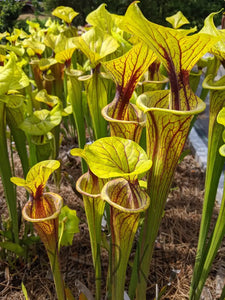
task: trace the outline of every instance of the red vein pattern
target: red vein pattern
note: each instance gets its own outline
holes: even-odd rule
[[[139,185],[135,185],[124,179],[120,178],[109,181],[104,187],[101,194],[102,198],[110,204],[111,213],[110,224],[112,239],[112,285],[114,288],[112,299],[122,299],[124,288],[126,269],[133,241],[134,236],[138,227],[140,213],[147,209],[150,201],[149,196],[141,189]]]
[[[60,212],[62,205],[62,199],[59,195],[52,193],[43,193],[42,197],[37,200],[32,198],[28,201],[23,209],[23,215],[26,220],[33,222],[35,229],[40,237],[46,248],[47,249],[54,249],[56,245],[58,238],[58,216]]]
[[[211,49],[211,47],[219,40],[211,35],[203,33],[194,34],[187,36],[194,30],[182,30],[182,31],[158,25],[147,20],[140,11],[136,3],[132,3],[129,7],[125,15],[124,22],[124,29],[133,34],[134,34],[153,50],[153,51],[162,62],[167,70],[171,88],[171,108],[178,110],[184,109],[180,102],[186,102],[186,106],[185,110],[189,109],[188,106],[188,90],[186,84],[189,80],[189,72],[200,58]]]
[[[153,251],[155,240],[157,236],[159,226],[163,215],[163,211],[174,173],[176,167],[187,137],[189,132],[190,123],[194,115],[202,112],[205,108],[205,103],[199,98],[192,93],[190,93],[191,98],[189,110],[171,110],[169,107],[169,103],[170,91],[160,91],[150,92],[138,97],[137,103],[145,112],[147,116],[146,128],[147,150],[148,157],[152,160],[153,164],[148,174],[148,190],[151,200],[149,208],[146,215],[144,229],[144,235],[145,237],[142,242],[142,252],[140,257],[145,256],[143,260],[142,270],[146,277],[149,272],[149,266]]]
[[[100,247],[101,241],[101,224],[105,206],[105,202],[101,199],[100,195],[102,187],[103,187],[107,180],[96,177],[91,171],[89,171],[82,175],[78,180],[76,184],[77,191],[81,193],[83,198],[85,213],[86,214],[89,231],[91,244],[93,262],[95,267],[95,260],[97,256],[98,247]]]
[[[140,78],[147,69],[156,58],[152,51],[148,47],[142,43],[139,43],[132,48],[128,53],[114,60],[104,63],[105,68],[111,73],[116,83],[116,94],[114,99],[107,107],[103,109],[102,113],[105,119],[110,122],[111,136],[117,135],[118,136],[131,139],[139,142],[141,133],[145,120],[143,113],[138,108],[131,104],[129,102],[135,88]],[[120,126],[119,122],[120,120],[127,121],[122,123]]]
[[[111,136],[116,136],[132,140],[138,143],[139,143],[143,127],[145,127],[146,120],[145,116],[135,105],[131,104],[129,104],[127,111],[127,120],[118,120],[109,116],[108,110],[110,106],[111,105],[107,105],[102,111],[102,114],[104,117],[109,123],[110,127],[110,132]]]
[[[144,150],[136,143],[130,140],[125,139],[118,137],[107,137],[98,140],[85,149],[85,154],[91,171],[97,176],[101,178],[118,177],[125,177],[127,176],[134,177],[141,173],[142,174],[148,171],[151,165],[151,160],[150,162]]]

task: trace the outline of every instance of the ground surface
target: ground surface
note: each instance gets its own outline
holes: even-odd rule
[[[171,191],[165,210],[165,214],[155,246],[155,250],[148,287],[148,300],[154,299],[156,286],[160,289],[167,285],[166,293],[162,299],[175,300],[187,299],[195,256],[201,213],[204,188],[204,173],[199,167],[192,155],[187,155],[177,168]],[[81,282],[94,293],[94,279],[89,238],[83,206],[82,199],[77,196],[73,190],[77,178],[81,175],[79,162],[67,156],[68,150],[74,146],[69,140],[62,145],[61,153],[62,169],[62,176],[59,194],[64,198],[65,204],[76,210],[80,220],[80,233],[75,235],[73,245],[69,247],[63,247],[61,251],[61,263],[65,281],[77,299]],[[32,250],[27,263],[22,260],[11,261],[11,265],[3,258],[0,262],[0,299],[25,299],[21,290],[21,281],[25,285],[31,300],[56,299],[54,293],[54,286],[47,258],[42,244],[38,243]],[[205,290],[203,300],[215,299],[218,287],[218,274],[222,273],[225,265],[225,253],[221,250],[218,255]],[[107,253],[103,249],[102,257],[103,271],[103,278],[102,285],[104,290],[108,264]],[[1,184],[0,185],[0,214],[2,219],[7,216],[7,212]],[[18,200],[22,207],[26,199],[26,195],[22,189],[18,189]],[[22,176],[18,159],[15,158],[15,168],[17,176]],[[48,187],[53,191],[58,191],[51,182]],[[127,276],[128,278],[132,269],[128,268]]]

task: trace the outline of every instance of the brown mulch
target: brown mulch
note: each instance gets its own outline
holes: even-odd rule
[[[154,299],[156,289],[160,290],[167,285],[166,293],[161,299],[176,300],[188,299],[190,283],[196,251],[201,215],[204,190],[204,173],[192,155],[187,155],[177,168],[170,194],[166,205],[165,212],[155,247],[148,287],[148,300]],[[80,232],[75,235],[73,245],[69,247],[62,247],[60,255],[63,275],[66,283],[78,300],[79,291],[83,283],[93,294],[95,285],[88,231],[82,201],[73,190],[77,179],[81,174],[79,161],[69,158],[68,149],[74,147],[68,140],[61,146],[62,175],[60,188],[59,192],[52,183],[48,185],[50,189],[59,193],[63,198],[66,205],[76,210],[80,221]],[[16,259],[12,256],[8,262],[0,257],[0,299],[25,299],[21,290],[21,281],[25,286],[31,300],[55,299],[54,285],[46,255],[42,244],[38,243],[33,247],[26,264],[23,259]],[[218,279],[217,275],[225,265],[225,251],[220,250],[216,259],[205,290],[209,295],[202,299],[217,299],[216,288]],[[102,286],[104,291],[107,272],[108,259],[106,251],[102,249]],[[7,217],[7,211],[0,182],[0,214],[2,220]],[[18,188],[18,200],[22,207],[26,199],[26,195],[23,189]],[[22,176],[20,169],[19,160],[15,158],[15,168],[16,176]],[[128,267],[128,278],[130,272]]]

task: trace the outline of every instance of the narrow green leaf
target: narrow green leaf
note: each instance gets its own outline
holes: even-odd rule
[[[18,219],[17,206],[16,195],[15,190],[12,183],[10,182],[10,178],[12,175],[10,162],[8,154],[8,150],[6,132],[6,108],[5,103],[0,102],[0,175],[1,177],[7,203],[7,204],[9,211],[10,220],[12,223],[12,227],[13,237],[14,241],[18,243],[19,242],[18,231],[19,233],[18,224]]]
[[[92,76],[88,81],[87,86],[86,93],[88,104],[89,109],[92,121],[95,139],[98,139],[107,136],[107,123],[105,119],[103,117],[101,113],[102,109],[107,105],[108,97],[106,79],[100,77],[98,68],[96,68]]]
[[[22,289],[25,299],[25,300],[29,300],[29,299],[28,295],[27,290],[23,282],[21,284]]]
[[[15,243],[11,242],[0,242],[0,247],[1,247],[10,251],[14,253],[19,256],[25,256],[25,249],[19,245]]]
[[[201,277],[201,273],[203,270],[207,247],[206,246],[208,235],[209,235],[210,225],[214,207],[216,194],[220,176],[224,165],[224,157],[219,154],[219,149],[224,143],[222,138],[222,134],[224,129],[223,125],[217,123],[217,116],[220,110],[224,107],[225,103],[224,97],[225,93],[225,77],[223,77],[219,80],[215,82],[213,80],[212,75],[208,75],[203,83],[203,87],[210,90],[210,102],[209,121],[208,144],[208,151],[207,164],[205,184],[205,190],[203,207],[199,238],[195,265],[192,280],[190,292],[190,297],[192,297],[195,290]]]
[[[86,132],[84,114],[83,104],[82,97],[82,85],[80,81],[78,80],[78,76],[81,75],[81,72],[73,70],[68,71],[67,69],[66,74],[68,78],[67,85],[68,94],[67,95],[67,102],[71,104],[72,108],[72,111],[76,127],[78,139],[78,144],[80,148],[84,148],[84,147],[86,143]],[[82,168],[83,174],[86,170],[87,172],[87,167],[83,162],[82,164]]]
[[[207,250],[206,256],[204,256],[204,260],[202,269],[199,271],[201,271],[199,280],[196,285],[194,292],[191,296],[194,297],[190,299],[200,299],[201,293],[208,275],[212,266],[212,264],[215,258],[223,239],[225,234],[225,189],[224,187],[223,195],[221,203],[221,205],[218,217],[213,231],[208,244],[206,248]]]
[[[101,294],[101,258],[100,254],[101,238],[101,224],[105,206],[105,202],[101,199],[100,195],[102,188],[106,182],[106,180],[97,177],[89,171],[82,175],[78,180],[76,186],[78,192],[82,195],[84,204],[85,212],[87,219],[91,244],[92,256],[95,271],[96,287],[96,299],[100,300]]]

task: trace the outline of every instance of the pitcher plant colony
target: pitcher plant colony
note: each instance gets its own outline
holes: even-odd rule
[[[80,157],[83,175],[76,181],[76,188],[82,198],[88,226],[96,285],[93,297],[97,300],[103,299],[120,300],[124,299],[125,286],[130,299],[145,300],[148,286],[148,277],[155,243],[176,167],[182,155],[185,143],[196,118],[206,107],[204,100],[209,92],[210,102],[208,156],[203,207],[198,246],[189,296],[190,300],[200,300],[201,293],[215,257],[225,233],[225,219],[224,215],[225,193],[222,200],[219,214],[212,231],[210,227],[219,179],[225,163],[225,77],[215,80],[219,67],[225,66],[225,30],[215,28],[213,17],[220,12],[209,14],[200,32],[190,27],[188,21],[181,12],[167,18],[168,27],[153,23],[145,18],[138,6],[138,2],[132,2],[124,15],[111,14],[104,3],[86,17],[88,26],[75,28],[71,22],[79,14],[69,7],[60,6],[55,9],[43,28],[36,22],[28,21],[29,33],[16,28],[10,33],[6,32],[0,34],[0,173],[8,209],[9,221],[1,232],[1,254],[13,253],[16,258],[20,256],[26,261],[30,243],[35,243],[36,234],[29,235],[33,228],[44,244],[50,263],[58,299],[74,299],[63,278],[60,268],[60,245],[71,246],[79,222],[76,212],[63,205],[63,200],[58,194],[44,191],[50,175],[59,188],[61,173],[58,157],[60,144],[63,135],[73,135],[79,146],[70,151],[72,156]],[[107,250],[109,261],[106,287],[102,290],[101,257],[102,246]],[[24,179],[15,177],[12,151],[13,141],[19,157]],[[17,199],[16,185],[24,187],[30,195],[24,208],[20,209]],[[125,282],[128,263],[133,265],[130,282]],[[200,97],[195,94],[201,77],[205,76]],[[135,257],[131,261],[130,254],[135,241]],[[103,221],[107,224],[107,236],[102,230]],[[24,227],[20,220],[21,214],[26,222]],[[225,288],[220,296],[224,300]],[[83,299],[88,299],[88,295],[82,294]]]

